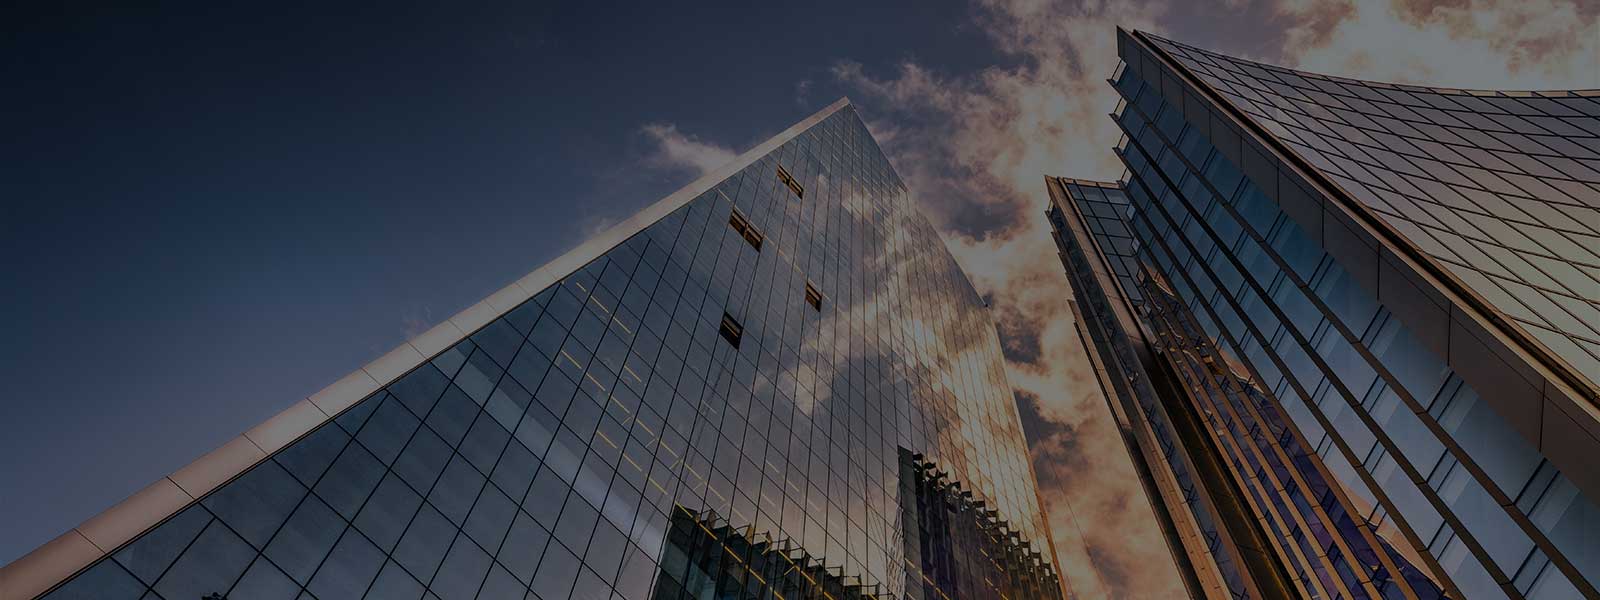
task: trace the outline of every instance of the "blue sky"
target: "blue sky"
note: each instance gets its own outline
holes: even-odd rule
[[[1108,77],[1116,63],[1112,34],[1118,24],[1257,60],[1352,77],[1466,87],[1555,88],[1600,86],[1600,5],[1572,0],[1230,0],[1226,2],[925,0],[914,4],[831,2],[543,6],[385,6],[381,14],[306,4],[262,10],[205,4],[155,13],[84,12],[1,15],[0,174],[0,312],[8,342],[0,355],[0,565],[21,555],[575,245],[587,235],[674,191],[718,159],[743,150],[848,94],[923,207],[995,309],[1064,573],[1082,597],[1167,597],[1178,593],[1170,562],[1081,356],[1043,211],[1045,174],[1105,179],[1117,176]]]
[[[927,2],[911,13],[886,5],[753,5],[743,2],[685,12],[662,4],[626,8],[584,2],[477,9],[424,5],[375,13],[330,11],[319,5],[261,12],[207,7],[161,13],[37,14],[12,21],[3,39],[7,85],[3,233],[4,270],[6,398],[0,409],[0,564],[9,561],[233,436],[573,246],[586,232],[627,216],[698,175],[660,157],[661,143],[645,126],[670,123],[707,144],[743,149],[817,110],[846,92],[827,73],[845,57],[876,68],[913,58],[965,70],[997,60],[959,2]]]

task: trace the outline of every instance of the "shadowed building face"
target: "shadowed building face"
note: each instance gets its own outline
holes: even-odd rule
[[[1214,597],[1568,598],[1597,596],[1600,540],[1582,533],[1600,525],[1600,474],[1591,463],[1600,446],[1596,377],[1600,365],[1600,105],[1598,92],[1472,92],[1353,81],[1247,62],[1144,34],[1119,31],[1120,64],[1112,84],[1123,99],[1113,117],[1125,136],[1115,149],[1128,174],[1117,184],[1050,178],[1050,217],[1077,300],[1088,349],[1193,594]]]

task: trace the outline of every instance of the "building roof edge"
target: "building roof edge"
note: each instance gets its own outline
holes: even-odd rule
[[[205,496],[332,419],[372,393],[392,383],[543,290],[644,229],[850,104],[848,97],[843,97],[617,224],[583,242],[490,295],[245,432],[28,553],[0,568],[0,600],[18,600],[43,594]]]

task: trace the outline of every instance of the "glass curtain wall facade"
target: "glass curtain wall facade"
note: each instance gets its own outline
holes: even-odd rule
[[[1243,510],[1241,497],[1202,429],[1195,408],[1163,359],[1162,350],[1139,320],[1146,296],[1140,285],[1138,245],[1126,220],[1132,205],[1118,184],[1054,178],[1046,179],[1052,202],[1047,212],[1075,300],[1076,325],[1100,387],[1117,424],[1190,596],[1212,598],[1286,596],[1286,577],[1260,556],[1266,545],[1251,515]]]
[[[558,278],[406,370],[259,461],[255,461],[40,594],[48,600],[429,598],[632,599],[719,598],[1000,598],[1061,598],[1053,554],[995,330],[984,305],[849,104],[843,100],[663,203],[676,202]],[[958,481],[964,518],[941,529],[913,519],[923,489],[905,479],[907,451],[938,465],[946,487]],[[949,537],[1003,551],[926,576],[910,548],[937,548]]]
[[[1162,497],[1201,586],[1218,580],[1232,597],[1260,597],[1283,581],[1301,598],[1594,598],[1600,578],[1600,473],[1589,460],[1600,447],[1594,360],[1600,296],[1600,211],[1600,95],[1593,92],[1471,92],[1354,81],[1250,63],[1144,34],[1118,31],[1120,63],[1111,82],[1123,99],[1112,116],[1125,135],[1115,149],[1128,171],[1118,184],[1094,184],[1051,178],[1051,219],[1085,320],[1121,325],[1120,341],[1144,350],[1120,376],[1134,395],[1128,423],[1152,433],[1136,447],[1155,477],[1176,484]],[[1248,525],[1217,521],[1232,502],[1248,512]],[[1186,522],[1199,532],[1201,550],[1181,533]],[[1208,461],[1227,477],[1210,479]]]

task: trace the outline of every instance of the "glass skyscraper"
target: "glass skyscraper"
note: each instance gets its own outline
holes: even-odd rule
[[[1596,598],[1600,580],[1600,348],[1600,91],[1514,92],[1452,90],[1349,80],[1239,60],[1138,32],[1118,31],[1119,63],[1111,82],[1122,99],[1112,116],[1124,134],[1115,151],[1127,169],[1118,183],[1047,178],[1052,226],[1073,290],[1083,342],[1192,595],[1210,598]]]
[[[1053,552],[991,316],[848,102],[841,100],[698,181],[0,571],[5,599],[464,599],[891,598],[1061,598]]]

